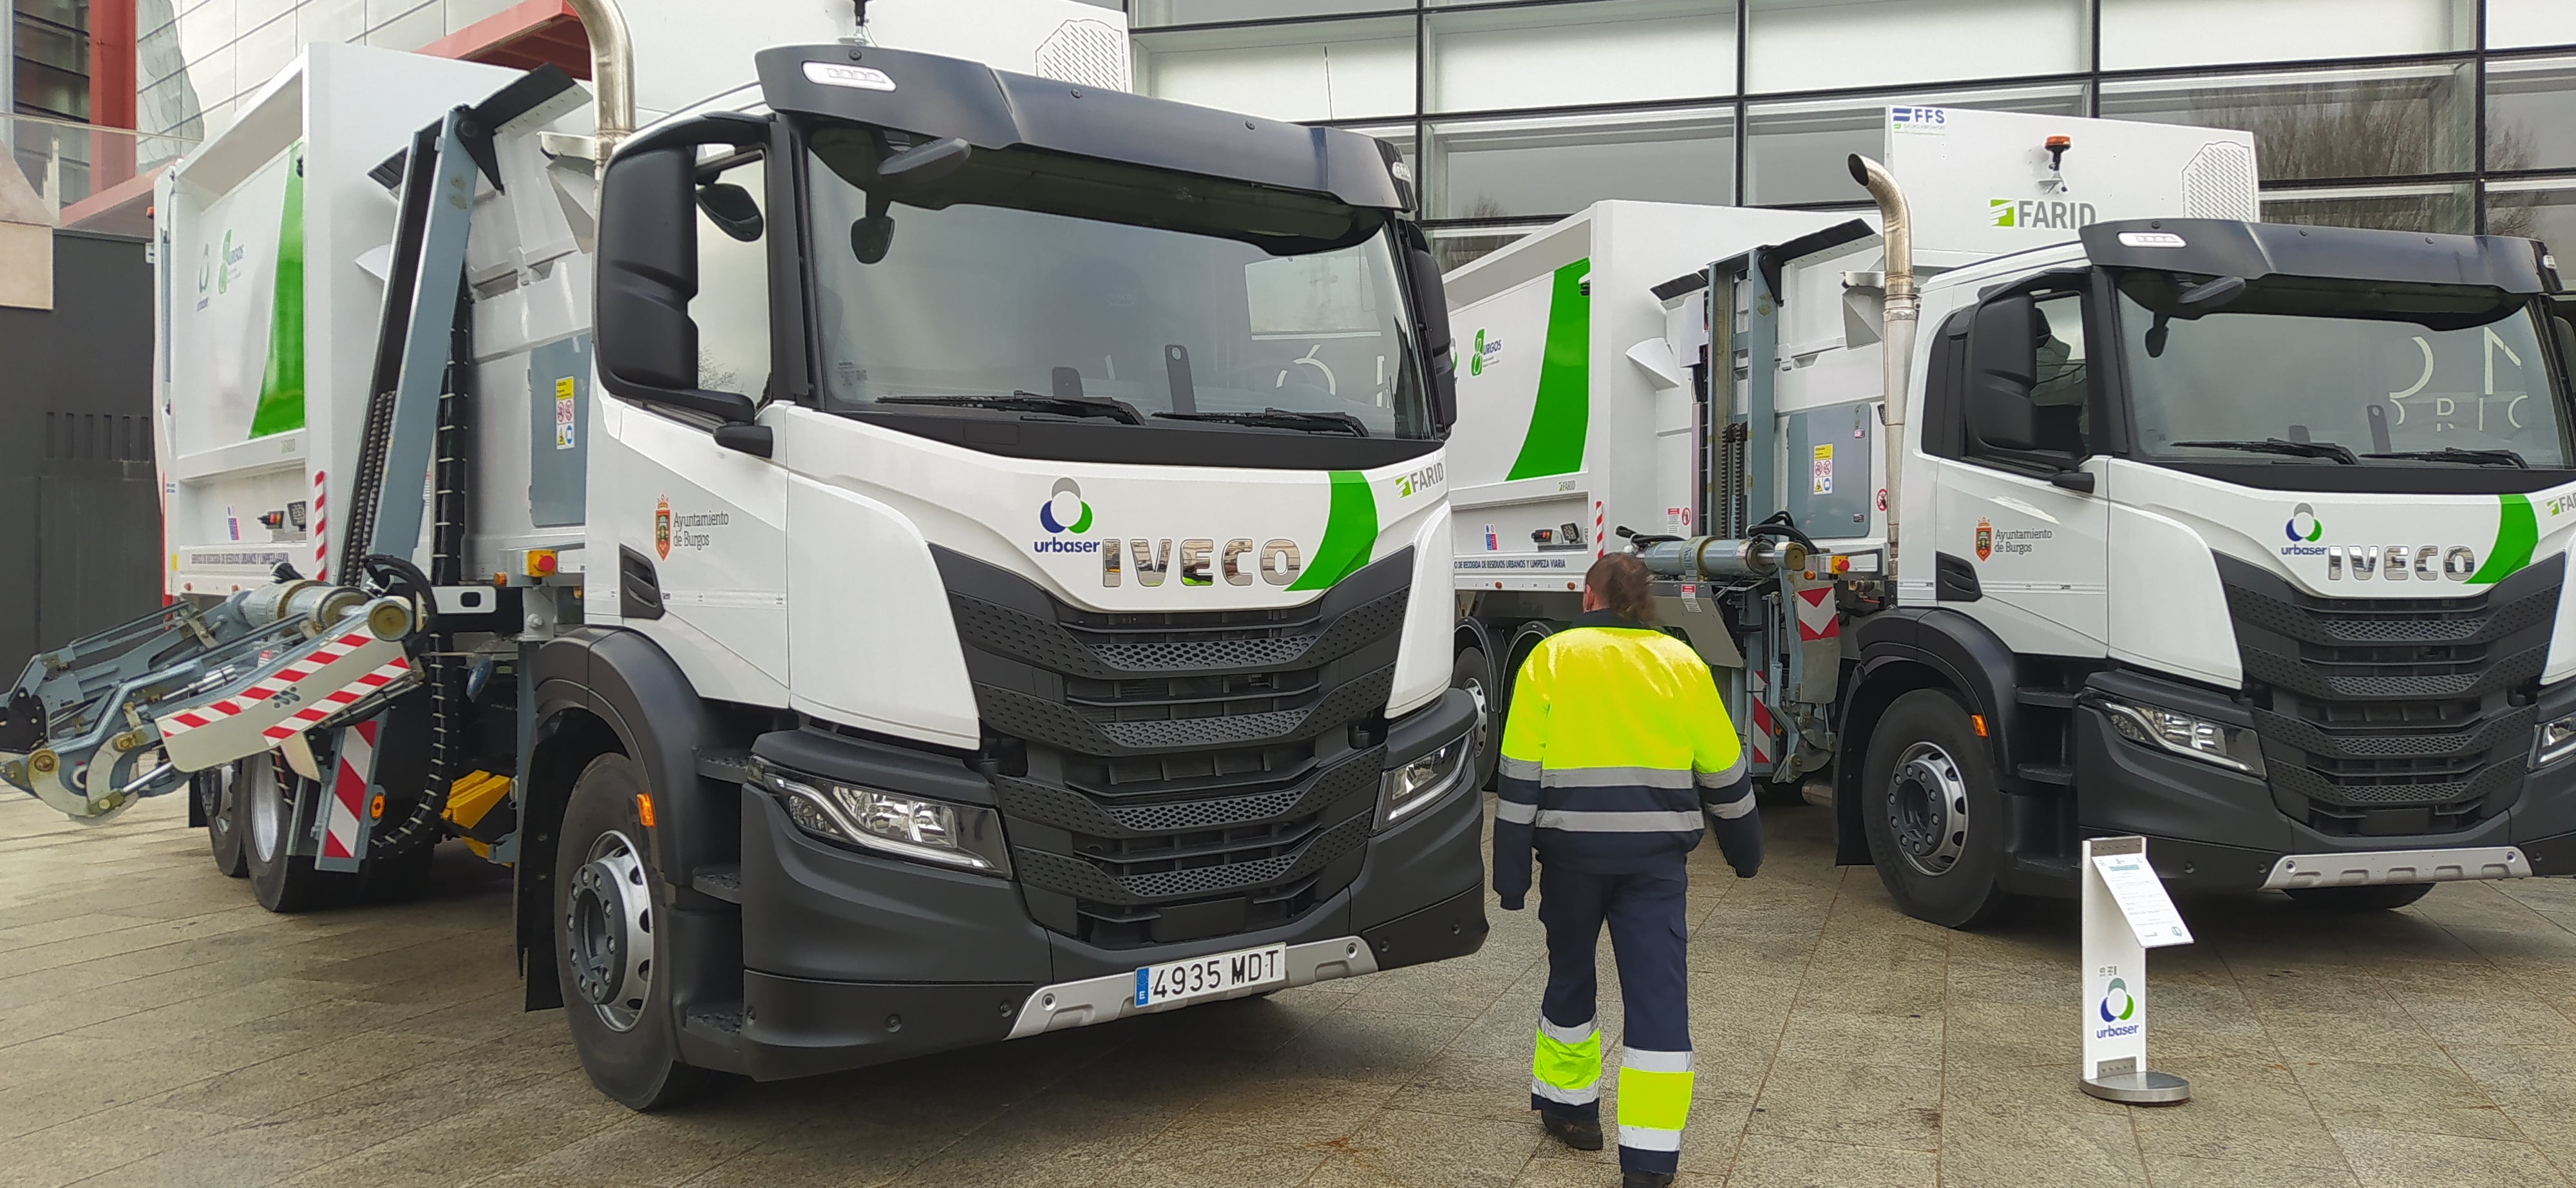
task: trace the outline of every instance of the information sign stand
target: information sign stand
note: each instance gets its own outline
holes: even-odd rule
[[[2082,843],[2083,1073],[2079,1088],[2092,1096],[2129,1104],[2172,1104],[2188,1100],[2190,1087],[2184,1078],[2146,1069],[2147,993],[2145,954],[2149,948],[2192,943],[2190,933],[2146,858],[2144,837],[2086,838]]]

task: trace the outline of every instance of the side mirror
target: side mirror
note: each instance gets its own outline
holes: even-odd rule
[[[2037,317],[2033,298],[2025,293],[2009,294],[1992,299],[1977,309],[1970,338],[1970,371],[1966,401],[1967,425],[1973,437],[1985,446],[2026,451],[2039,447],[2039,435],[2031,396],[2036,384]]]
[[[601,181],[595,321],[596,358],[603,386],[620,398],[688,411],[727,422],[751,422],[756,407],[748,396],[699,388],[699,332],[687,309],[698,290],[696,148],[702,144],[754,144],[765,134],[766,122],[726,113],[727,118],[710,118],[661,128],[631,141],[612,160]]]
[[[1454,340],[1440,272],[1435,256],[1417,247],[1406,252],[1418,317],[1431,367],[1430,391],[1434,424],[1444,436],[1457,420]]]

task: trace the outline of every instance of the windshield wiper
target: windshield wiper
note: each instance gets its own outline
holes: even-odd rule
[[[2528,469],[2528,462],[2516,452],[2509,449],[2468,449],[2456,447],[2445,447],[2437,450],[2374,452],[2361,455],[2363,457],[2458,462],[2476,465],[2499,465]]]
[[[1024,391],[1015,391],[1007,395],[922,395],[877,397],[876,404],[942,405],[1110,418],[1132,425],[1143,425],[1143,417],[1132,405],[1113,399],[1046,395]]]
[[[1364,423],[1350,414],[1334,412],[1303,412],[1271,408],[1256,412],[1227,413],[1223,412],[1156,412],[1155,417],[1181,420],[1221,422],[1261,427],[1296,429],[1310,431],[1324,430],[1344,432],[1354,436],[1365,437],[1369,435]]]
[[[2340,464],[2357,465],[2357,458],[2349,448],[2332,442],[2305,442],[2270,436],[2260,440],[2198,440],[2172,442],[2172,446],[2239,450],[2250,452],[2281,454],[2285,456],[2330,458]]]

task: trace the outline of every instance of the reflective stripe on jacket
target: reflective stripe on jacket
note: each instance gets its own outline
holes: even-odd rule
[[[1704,810],[1718,821],[1728,858],[1742,866],[1735,831],[1759,838],[1743,749],[1705,661],[1678,639],[1601,612],[1590,612],[1537,646],[1517,674],[1504,732],[1495,832],[1495,888],[1509,906],[1530,886],[1529,858],[1602,873],[1619,873],[1690,851],[1700,842]]]

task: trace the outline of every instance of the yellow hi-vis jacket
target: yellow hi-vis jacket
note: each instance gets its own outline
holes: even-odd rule
[[[1537,646],[1517,674],[1505,728],[1494,838],[1493,884],[1505,908],[1517,908],[1530,885],[1532,849],[1541,862],[1602,874],[1630,873],[1679,858],[1701,840],[1703,812],[1713,822],[1724,857],[1746,878],[1761,862],[1759,823],[1742,746],[1705,662],[1682,641],[1604,612],[1589,612]]]

